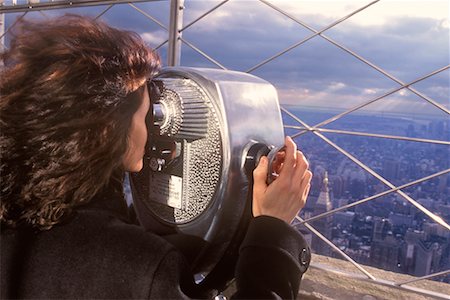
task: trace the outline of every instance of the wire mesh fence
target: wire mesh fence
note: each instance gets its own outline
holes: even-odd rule
[[[372,249],[363,246],[369,244],[358,240],[359,248],[351,245],[344,245],[329,232],[324,232],[324,226],[333,227],[333,216],[355,218],[358,214],[367,218],[360,227],[371,224],[373,233],[361,235],[374,243],[377,227],[380,235],[388,235],[385,219],[369,218],[367,204],[374,203],[375,207],[381,207],[383,203],[398,203],[421,212],[422,223],[438,224],[439,229],[433,228],[448,239],[442,242],[440,261],[449,260],[450,248],[448,240],[450,229],[449,222],[442,217],[450,204],[444,194],[449,191],[450,147],[448,123],[450,111],[448,77],[450,66],[448,61],[427,63],[421,72],[409,72],[407,76],[399,76],[400,71],[383,66],[349,46],[353,44],[345,29],[339,30],[345,23],[363,14],[370,15],[375,7],[382,6],[383,1],[354,2],[338,16],[326,18],[324,22],[316,22],[313,17],[291,11],[292,2],[258,0],[252,1],[229,0],[201,2],[175,0],[171,1],[87,1],[5,1],[1,7],[1,26],[6,25],[1,36],[2,47],[6,47],[5,37],[17,20],[31,14],[35,17],[44,18],[64,12],[76,12],[77,7],[93,6],[88,10],[82,11],[137,31],[151,46],[159,51],[164,59],[168,59],[169,51],[179,51],[182,65],[214,67],[224,69],[238,69],[268,79],[279,88],[286,133],[292,136],[301,147],[312,139],[347,161],[330,173],[333,180],[334,195],[339,188],[340,173],[350,169],[370,181],[374,189],[351,197],[351,201],[345,201],[345,193],[338,197],[339,204],[325,211],[311,211],[298,216],[294,226],[305,229],[323,242],[322,247],[328,247],[327,254],[346,259],[370,281],[382,284],[387,284],[366,270],[361,263],[368,263],[367,257],[376,254]],[[339,52],[340,61],[334,63],[343,69],[348,68],[350,75],[356,80],[353,70],[356,63],[364,66],[376,82],[383,82],[383,86],[373,83],[377,88],[366,88],[367,93],[359,94],[357,100],[343,105],[329,100],[327,114],[315,119],[310,116],[310,109],[299,113],[302,103],[302,95],[308,95],[308,88],[295,83],[289,86],[272,74],[270,70],[284,64],[294,64],[296,78],[305,79],[309,74],[301,72],[307,57],[300,57],[299,49],[312,47],[311,60],[318,60],[314,55],[322,48],[329,48]],[[444,119],[443,123],[427,122],[428,126],[444,126],[439,136],[432,130],[425,130],[420,134],[411,130],[398,134],[387,133],[374,127],[360,128],[359,123],[348,121],[349,116],[361,116],[380,113],[379,109],[369,110],[382,102],[387,102],[386,111],[395,106],[391,97],[401,94],[410,96]],[[400,173],[395,157],[410,148],[397,143],[409,143],[431,146],[438,155],[434,164],[440,165],[440,169],[432,168],[426,172],[418,172],[413,180],[407,176],[400,178],[389,176],[389,171]],[[428,268],[431,274],[423,274],[414,280],[388,283],[396,287],[438,297],[447,298],[442,293],[410,287],[413,282],[430,278],[450,276],[450,263],[443,264],[443,269]],[[432,187],[438,189],[443,204],[443,211],[419,198],[423,193],[422,184],[437,181]],[[370,158],[366,153],[374,149],[369,146],[375,140],[398,151],[390,161],[374,154]],[[441,82],[444,77],[442,96],[440,100],[429,95],[417,86],[432,79]],[[290,31],[289,39],[270,28],[263,28],[260,20],[271,19]],[[175,10],[183,11],[184,19],[177,27],[170,23],[171,4]],[[347,138],[363,138],[364,149],[358,152],[347,146],[352,143]],[[421,251],[411,249],[411,243],[402,243],[405,255],[409,259]],[[367,47],[384,47],[388,52],[392,44],[370,39]],[[319,191],[324,177],[324,164],[317,164],[320,176],[315,180]],[[118,18],[127,13],[134,15],[134,24],[121,22]],[[246,27],[231,27],[235,18],[242,18],[239,24],[255,26],[251,31]],[[317,155],[329,155],[305,149],[305,153],[313,162]],[[351,83],[333,82],[337,98],[340,86],[352,85]],[[251,59],[241,59],[241,53],[254,53]],[[433,244],[420,246],[428,253]],[[335,125],[347,121],[348,129]],[[283,97],[296,100],[283,103]],[[398,218],[407,214],[388,214]],[[448,39],[448,16],[445,25]],[[421,119],[416,110],[412,115]],[[411,188],[417,188],[419,192],[411,192]],[[217,51],[217,44],[224,49]],[[318,69],[318,73],[328,71]],[[386,165],[385,170],[379,165]]]

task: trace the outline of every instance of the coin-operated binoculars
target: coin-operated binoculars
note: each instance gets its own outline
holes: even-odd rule
[[[163,69],[148,85],[151,103],[151,107],[147,122],[149,132],[143,171],[130,176],[134,202],[139,220],[144,227],[161,235],[169,235],[176,233],[192,237],[196,240],[191,262],[200,284],[211,287],[226,282],[231,276],[239,245],[245,234],[247,224],[251,217],[251,200],[252,172],[262,155],[268,155],[271,160],[275,159],[276,147],[285,143],[280,110],[276,90],[269,82],[245,73],[212,69],[175,67]],[[269,173],[268,182],[273,177]]]

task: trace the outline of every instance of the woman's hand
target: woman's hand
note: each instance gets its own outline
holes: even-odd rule
[[[275,217],[290,223],[304,206],[309,192],[312,174],[308,169],[309,164],[303,154],[297,150],[297,146],[290,137],[286,137],[285,142],[286,148],[284,156],[284,163],[278,167],[280,171],[279,175],[276,180],[269,185],[266,183],[269,166],[267,157],[262,157],[257,167],[253,172],[254,183],[253,188],[253,216],[265,215]]]

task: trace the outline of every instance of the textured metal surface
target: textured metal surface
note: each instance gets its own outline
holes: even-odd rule
[[[161,99],[161,103],[166,112],[164,120],[161,125],[161,134],[171,136],[180,139],[195,139],[207,137],[209,131],[214,126],[210,125],[218,122],[211,101],[198,85],[190,79],[161,79],[163,87]]]
[[[183,182],[181,188],[182,208],[172,207],[156,202],[152,199],[145,199],[147,205],[157,215],[167,222],[174,223],[184,223],[192,220],[204,212],[212,201],[219,182],[222,163],[222,152],[219,120],[211,100],[193,80],[180,78],[165,78],[159,80],[163,87],[160,100],[164,108],[165,119],[161,126],[161,135],[167,136],[182,141],[183,155]],[[167,175],[162,173],[154,172],[151,178]]]
[[[181,148],[177,163],[165,169],[164,165],[151,167],[152,158],[144,164],[144,169],[138,174],[133,174],[131,178],[137,214],[143,226],[162,234],[178,232],[196,236],[207,242],[208,248],[194,269],[203,274],[210,272],[225,253],[237,253],[239,242],[245,232],[245,224],[250,217],[248,191],[248,178],[244,166],[249,148],[256,143],[279,146],[283,144],[284,138],[281,116],[276,90],[271,84],[257,77],[240,72],[206,69],[174,67],[164,69],[153,82],[158,87],[151,100],[158,105],[158,122],[163,123],[174,114],[181,114],[176,122],[167,121],[170,126],[161,126],[161,130],[150,130],[153,134],[150,138],[150,153],[155,153],[158,142],[173,141]],[[178,101],[176,108],[168,109],[172,101]]]
[[[158,100],[153,99],[158,105],[158,121],[161,125],[159,134],[178,142],[181,146],[182,171],[164,172],[152,171],[147,166],[141,175],[133,176],[138,198],[144,201],[151,211],[151,215],[140,218],[155,218],[164,224],[175,224],[178,230],[208,239],[228,240],[237,227],[246,204],[247,186],[248,179],[243,167],[248,145],[257,142],[280,145],[283,143],[283,130],[276,92],[272,85],[256,77],[244,73],[211,69],[177,68],[166,68],[154,81],[160,91]],[[176,186],[175,194],[181,191],[181,199],[178,203],[164,204],[164,201],[154,201],[151,195],[157,193],[152,190],[152,180],[168,187],[171,180],[177,181],[182,178],[182,187]],[[150,172],[146,189],[141,189],[143,176]],[[226,223],[230,230],[224,233],[219,227],[210,225]],[[140,213],[145,214],[145,208]]]

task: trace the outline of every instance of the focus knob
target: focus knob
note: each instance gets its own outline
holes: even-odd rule
[[[251,146],[247,153],[245,162],[244,166],[247,176],[251,178],[253,171],[257,166],[262,156],[267,156],[271,149],[270,147],[265,144],[261,143],[256,143]]]

